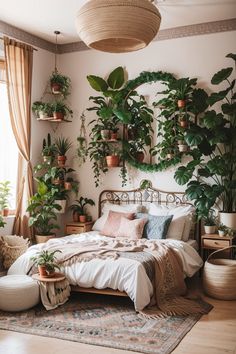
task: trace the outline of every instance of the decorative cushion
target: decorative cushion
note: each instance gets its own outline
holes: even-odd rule
[[[34,306],[39,303],[40,298],[39,293],[39,286],[37,282],[30,277],[25,275],[8,275],[0,278],[0,309],[6,311],[21,311],[26,310]]]
[[[162,239],[166,238],[166,235],[172,219],[173,217],[172,215],[166,216],[156,216],[148,214],[138,213],[136,215],[137,218],[142,218],[144,217],[148,219],[148,221],[145,226],[144,229],[143,233],[143,237],[149,239]]]
[[[116,234],[116,237],[123,237],[131,239],[138,239],[142,238],[144,227],[148,220],[147,218],[143,218],[132,220],[127,219],[122,217],[120,222],[120,226]]]
[[[168,232],[167,238],[172,238],[182,240],[186,242],[189,238],[193,236],[192,234],[194,229],[194,224],[193,222],[195,214],[195,208],[191,205],[176,206],[170,205],[169,206],[161,205],[155,203],[151,203],[149,209],[149,213],[153,215],[173,215],[173,218],[170,230],[169,228],[170,234]],[[181,228],[183,228],[181,237],[180,238]]]
[[[107,219],[103,228],[101,231],[101,234],[107,236],[112,237],[116,237],[117,230],[119,229],[121,220],[122,217],[130,220],[134,219],[134,213],[126,213],[111,211],[110,210]]]
[[[142,209],[142,205],[136,204],[123,204],[121,205],[109,203],[105,203],[102,210],[102,215],[101,217],[97,219],[92,228],[92,230],[97,231],[101,231],[103,228],[105,224],[110,210],[118,212],[131,213],[136,213],[141,211]]]

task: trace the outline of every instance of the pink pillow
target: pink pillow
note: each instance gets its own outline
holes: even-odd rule
[[[135,213],[126,213],[111,211],[110,210],[107,219],[103,228],[101,231],[101,234],[106,236],[115,237],[116,237],[117,230],[118,230],[120,226],[121,218],[132,220],[134,219]]]
[[[135,239],[139,239],[142,238],[143,232],[144,227],[148,220],[147,218],[136,219],[134,220],[128,220],[127,218],[123,218],[123,216],[121,219],[120,226],[116,234],[116,237],[123,237],[135,240]]]

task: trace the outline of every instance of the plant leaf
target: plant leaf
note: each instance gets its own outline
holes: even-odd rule
[[[179,185],[183,185],[185,184],[192,178],[194,170],[192,169],[188,169],[188,168],[184,166],[180,166],[175,173],[174,177],[176,181]]]
[[[99,92],[103,92],[107,90],[108,88],[108,86],[105,80],[100,77],[92,75],[88,75],[87,78],[88,81],[91,87],[95,90]]]
[[[211,82],[213,85],[217,85],[221,83],[223,81],[227,79],[231,74],[233,70],[233,68],[231,67],[227,67],[229,68],[225,68],[217,72],[212,78]]]
[[[129,124],[131,122],[132,118],[131,114],[128,112],[124,110],[120,109],[113,109],[113,112],[116,116],[121,121],[125,124]]]
[[[114,71],[113,70],[110,74],[108,78],[107,82],[110,88],[115,89],[119,89],[123,86],[124,82],[124,69],[120,66],[121,67],[117,67]]]
[[[234,60],[235,62],[236,60],[236,54],[230,53],[229,54],[225,56],[228,58],[230,58]]]

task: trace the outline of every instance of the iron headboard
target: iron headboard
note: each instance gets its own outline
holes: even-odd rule
[[[144,206],[149,204],[153,202],[164,205],[193,205],[187,199],[184,192],[169,192],[160,190],[153,187],[150,181],[145,180],[141,182],[141,183],[139,188],[132,190],[105,190],[100,193],[99,198],[98,212],[100,218],[102,210],[104,204],[108,202],[114,204],[122,205],[135,204],[139,204]],[[198,238],[200,228],[199,224],[196,224],[194,235],[196,240],[199,241],[199,236]]]

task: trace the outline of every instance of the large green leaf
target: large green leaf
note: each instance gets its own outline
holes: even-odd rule
[[[115,114],[117,118],[125,124],[129,124],[131,122],[132,118],[131,114],[128,112],[122,109],[113,109],[113,113]]]
[[[235,84],[235,80],[233,80],[230,86],[225,90],[220,91],[216,93],[212,93],[210,97],[208,98],[208,102],[210,106],[214,105],[216,102],[221,101],[226,97],[230,90],[232,90]]]
[[[188,199],[193,200],[195,200],[199,198],[203,195],[204,195],[204,189],[200,182],[198,181],[193,181],[189,183],[185,193]]]
[[[123,86],[124,82],[124,69],[122,67],[118,67],[113,71],[111,72],[109,76],[107,81],[110,88],[115,89],[115,90],[119,89]]]
[[[193,146],[198,145],[203,141],[204,137],[200,128],[198,129],[193,128],[188,130],[185,136],[185,140],[189,146]]]
[[[227,175],[228,171],[228,168],[226,163],[225,162],[224,158],[220,156],[215,156],[215,157],[208,161],[207,163],[207,167],[212,174],[216,174],[222,176]]]
[[[100,77],[92,75],[88,75],[87,78],[88,81],[91,87],[95,90],[99,92],[103,92],[107,90],[108,88],[108,86],[105,80]]]
[[[223,113],[228,115],[232,115],[236,114],[236,102],[231,104],[227,103],[226,103],[221,106]]]
[[[195,114],[198,114],[205,111],[207,109],[208,105],[208,100],[207,102],[208,96],[204,89],[195,89],[193,92],[192,98],[193,102],[193,110]]]
[[[192,178],[194,170],[192,169],[188,169],[188,168],[184,166],[180,166],[175,173],[174,177],[176,181],[179,185],[183,185],[185,184]]]
[[[223,69],[217,72],[212,78],[211,82],[213,85],[217,85],[221,83],[223,81],[227,79],[231,74],[233,70],[232,66],[227,68]]]
[[[108,119],[112,117],[113,113],[113,111],[111,107],[104,107],[100,109],[99,112],[99,116],[100,116],[104,119]]]
[[[42,182],[41,181],[38,185],[38,192],[40,196],[42,196],[46,194],[48,190],[48,188],[46,184]]]
[[[220,114],[215,114],[217,113],[213,110],[211,111],[207,111],[202,120],[207,129],[213,129],[219,126],[224,125],[225,121],[223,115],[219,113]]]
[[[234,60],[235,62],[236,60],[236,54],[230,53],[229,54],[225,56],[228,58],[230,58]]]
[[[214,150],[215,150],[215,146],[213,144],[213,147],[205,137],[200,144],[198,146],[199,150],[206,156],[207,156],[211,155]]]

